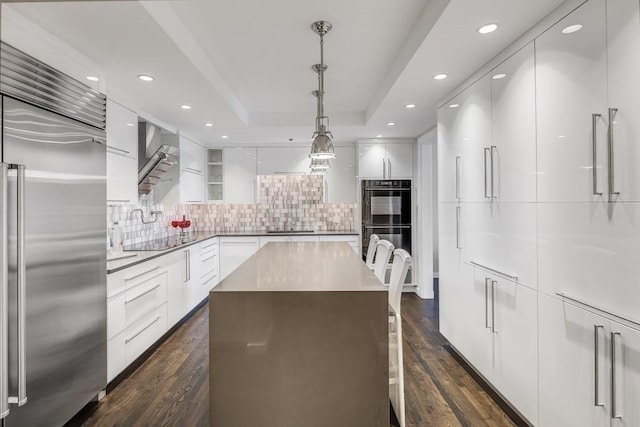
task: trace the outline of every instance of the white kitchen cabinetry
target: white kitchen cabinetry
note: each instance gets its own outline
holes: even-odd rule
[[[223,149],[224,163],[224,199],[226,203],[256,203],[256,182],[257,160],[257,148],[228,147]]]
[[[137,185],[138,162],[137,158],[138,132],[138,118],[136,113],[110,100],[107,100],[107,121],[106,125],[107,141],[107,203],[137,203],[138,198]]]
[[[202,299],[200,289],[201,284],[200,267],[200,250],[199,245],[191,245],[178,251],[182,252],[185,259],[185,273],[186,295],[186,312],[188,312],[195,308]]]
[[[537,424],[538,410],[538,394],[537,381],[538,371],[537,348],[537,293],[533,290],[484,269],[475,268],[473,287],[466,293],[464,318],[466,323],[464,351],[465,356],[484,377],[488,380],[532,423]]]
[[[489,183],[492,200],[502,202],[536,202],[536,115],[534,49],[533,41],[491,71],[491,102],[492,144],[487,151],[489,167],[487,179]]]
[[[220,237],[219,249],[220,253],[220,279],[222,280],[256,252],[259,248],[259,236],[226,236],[224,237]]]
[[[335,146],[336,158],[330,160],[330,168],[325,176],[325,201],[328,203],[356,203],[356,152],[354,146]]]
[[[485,154],[485,149],[490,149],[491,143],[491,81],[489,76],[485,76],[468,88],[455,98],[439,109],[438,114],[438,153],[439,163],[447,167],[438,168],[439,201],[444,202],[477,202],[489,200],[489,187],[490,183],[483,175],[489,166],[488,162],[489,158]]]
[[[181,136],[179,137],[180,154],[180,203],[204,203],[205,197],[204,179],[205,163],[205,148],[196,143]]]
[[[168,273],[168,315],[169,325],[173,325],[183,318],[187,311],[187,277],[188,259],[182,250],[177,250],[166,255],[161,258]]]
[[[205,241],[199,244],[199,273],[200,277],[198,289],[196,293],[196,298],[199,303],[208,296],[209,291],[219,283],[219,238],[214,238]]]
[[[257,171],[258,175],[289,174],[289,173],[308,174],[309,170],[310,160],[308,156],[310,151],[309,146],[299,147],[291,146],[293,147],[261,147],[257,148]]]
[[[640,331],[558,298],[540,295],[539,300],[540,337],[539,344],[540,370],[540,426],[631,426],[640,425],[640,409],[638,405],[640,398]]]
[[[344,242],[348,243],[355,252],[359,254],[360,250],[359,235],[323,235],[318,237],[319,242]]]
[[[415,144],[407,143],[358,143],[359,160],[358,167],[358,175],[359,179],[411,179],[413,175],[413,153]]]

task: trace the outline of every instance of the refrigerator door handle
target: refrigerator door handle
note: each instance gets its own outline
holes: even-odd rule
[[[25,171],[25,165],[10,165],[10,168],[17,170],[17,286],[17,302],[18,308],[17,312],[18,346],[17,358],[18,366],[18,397],[9,397],[9,403],[15,404],[21,406],[27,403],[26,386],[26,273],[25,250]]]
[[[8,378],[8,289],[8,255],[7,251],[8,243],[8,223],[6,210],[7,204],[7,197],[8,165],[5,163],[0,163],[0,265],[0,420],[9,415]]]

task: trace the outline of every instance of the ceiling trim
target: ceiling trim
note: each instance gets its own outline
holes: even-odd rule
[[[246,125],[248,124],[248,113],[218,69],[214,64],[195,38],[188,28],[177,15],[171,5],[167,2],[140,2],[141,5],[175,43],[176,45],[192,63],[195,67],[219,94],[241,121]]]
[[[402,73],[431,31],[451,0],[429,0],[418,20],[399,50],[389,69],[372,98],[367,109],[365,118],[367,125],[371,119],[395,84]]]

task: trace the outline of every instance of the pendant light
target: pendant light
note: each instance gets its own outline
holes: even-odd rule
[[[311,161],[310,167],[312,175],[313,174],[322,174],[326,173],[329,168],[330,168],[329,159],[324,159],[312,158]]]
[[[318,90],[311,92],[317,99],[317,107],[316,128],[312,137],[313,139],[310,156],[313,159],[330,159],[335,158],[335,153],[332,141],[333,136],[328,129],[329,118],[324,115],[323,97],[324,95],[324,73],[328,67],[324,63],[323,38],[333,27],[328,21],[316,21],[311,26],[312,31],[320,36],[320,64],[315,64],[311,67],[318,75]]]

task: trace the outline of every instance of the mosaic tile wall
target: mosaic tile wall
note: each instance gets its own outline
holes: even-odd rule
[[[118,222],[123,231],[124,246],[156,238],[168,237],[179,234],[180,229],[173,229],[170,224],[173,219],[181,219],[184,214],[193,223],[188,230],[192,232],[263,232],[271,230],[355,231],[356,203],[322,203],[324,177],[316,175],[265,175],[259,177],[258,185],[259,193],[259,204],[142,205],[113,205],[107,207],[107,226],[110,231],[114,222]],[[157,217],[156,223],[146,224],[141,223],[141,212],[135,209],[141,209],[146,221],[150,221]],[[152,210],[160,213],[151,215]]]

